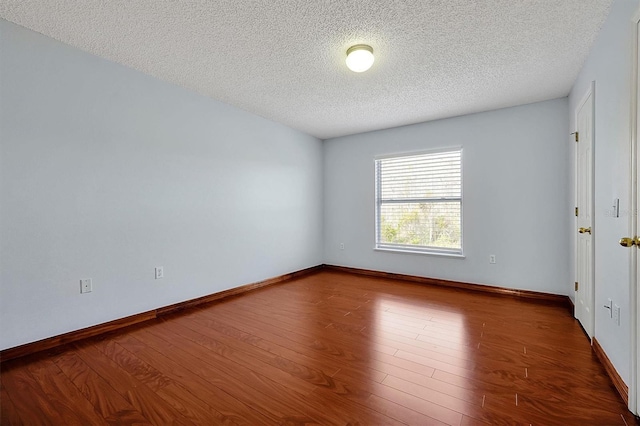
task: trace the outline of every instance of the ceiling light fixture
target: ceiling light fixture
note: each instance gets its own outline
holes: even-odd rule
[[[373,51],[372,47],[367,45],[359,44],[351,47],[347,50],[347,54],[346,63],[348,68],[353,71],[358,73],[366,71],[372,66],[374,59]]]

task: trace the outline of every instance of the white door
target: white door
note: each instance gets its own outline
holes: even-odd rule
[[[632,339],[631,358],[631,383],[629,387],[629,408],[632,413],[640,416],[640,297],[639,281],[640,277],[640,263],[638,250],[633,250],[631,257],[632,272],[631,277],[631,305],[635,301],[635,307],[632,306],[631,325]],[[635,120],[632,139],[632,208],[631,235],[635,235],[636,249],[640,241],[640,217],[638,213],[640,194],[640,160],[638,153],[638,145],[640,134],[639,128],[640,118],[640,73],[637,73],[635,108]],[[637,65],[636,71],[640,69],[640,46],[639,47]],[[638,22],[638,30],[640,33],[640,22]]]
[[[577,207],[576,234],[577,238],[576,247],[576,265],[577,289],[575,295],[576,304],[575,309],[575,316],[579,321],[589,337],[593,338],[594,326],[594,246],[593,205],[594,181],[593,177],[594,159],[594,137],[593,133],[594,123],[594,83],[592,83],[590,90],[578,107],[576,113],[577,164],[576,187],[576,203]]]

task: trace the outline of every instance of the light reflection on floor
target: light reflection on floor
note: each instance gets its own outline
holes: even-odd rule
[[[468,354],[474,341],[469,337],[464,315],[448,305],[444,310],[427,303],[403,300],[378,295],[372,302],[372,310],[371,333],[374,338],[370,349],[371,367],[376,370],[390,374],[381,381],[380,386],[389,386],[401,392],[411,388],[411,394],[406,394],[407,399],[417,395],[436,404],[441,403],[443,399],[450,399],[447,405],[484,404],[478,400],[476,392],[432,378],[437,368],[454,373],[462,368],[473,369],[472,355]],[[423,369],[423,374],[416,373],[415,369]],[[397,367],[391,371],[388,364],[392,364]],[[429,407],[429,412],[433,413],[434,407]]]

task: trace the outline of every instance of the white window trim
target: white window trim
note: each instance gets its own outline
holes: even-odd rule
[[[467,257],[463,254],[459,253],[449,253],[434,251],[421,251],[401,249],[374,246],[372,250],[376,251],[392,253],[405,254],[423,255],[443,257],[458,259],[464,259]]]
[[[403,254],[412,254],[448,257],[461,259],[465,259],[464,250],[463,210],[464,189],[463,164],[464,158],[462,145],[453,147],[407,152],[380,155],[374,157],[374,191],[375,201],[374,205],[375,225],[375,237],[374,251],[389,252]],[[405,245],[399,245],[379,243],[379,214],[380,192],[378,170],[376,166],[377,161],[391,158],[395,158],[450,152],[459,151],[461,164],[460,169],[461,184],[460,203],[460,227],[461,233],[460,237],[461,249],[449,249],[438,247],[431,248],[423,246],[419,246],[413,247]],[[459,199],[455,197],[456,202]],[[417,202],[422,199],[416,199]]]

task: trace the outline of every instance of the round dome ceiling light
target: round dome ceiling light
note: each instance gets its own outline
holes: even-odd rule
[[[358,73],[366,71],[372,66],[374,59],[373,51],[372,47],[367,45],[359,44],[351,47],[347,50],[347,54],[346,63],[348,68],[353,71]]]

